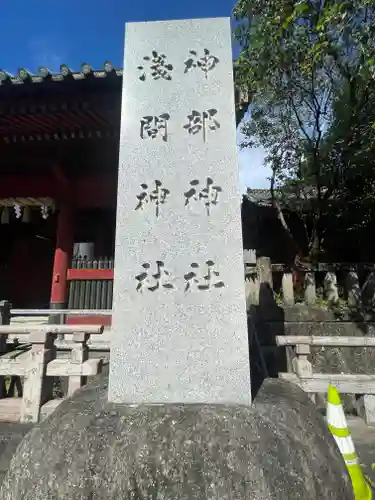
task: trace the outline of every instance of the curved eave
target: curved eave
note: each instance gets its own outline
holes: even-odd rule
[[[85,63],[81,67],[81,71],[71,71],[67,65],[62,65],[59,73],[52,73],[46,68],[40,68],[38,75],[30,73],[25,69],[20,69],[18,75],[11,75],[0,68],[0,144],[8,144],[36,141],[107,137],[117,136],[120,129],[121,99],[123,68],[114,68],[108,60],[102,68],[95,70]],[[236,115],[238,124],[247,108],[247,94],[235,87]]]
[[[119,77],[123,77],[123,69],[114,69],[110,72],[108,72],[104,70],[92,70],[89,74],[85,74],[82,72],[72,72],[66,75],[59,73],[51,73],[45,76],[30,74],[27,78],[23,79],[18,75],[11,75],[5,80],[0,82],[0,91],[10,85],[33,85],[48,82],[56,83],[66,81],[77,81],[86,80],[90,78],[102,79],[103,78],[110,78],[114,76]]]

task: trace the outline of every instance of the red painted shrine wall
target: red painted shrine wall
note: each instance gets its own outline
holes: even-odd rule
[[[0,238],[3,251],[0,251],[0,300],[5,299],[12,300],[16,308],[48,308],[51,289],[53,260],[56,235],[56,217],[50,216],[45,222],[39,214],[35,214],[38,222],[28,223],[23,223],[19,220],[11,220],[9,224],[0,224]],[[72,200],[75,213],[83,209],[115,207],[117,194],[116,189],[117,183],[116,172],[105,176],[94,174],[82,175],[73,180],[71,187]],[[60,193],[60,187],[51,171],[51,175],[33,175],[1,176],[0,185],[0,198],[23,197],[48,197],[58,200]],[[48,234],[42,234],[48,225]]]
[[[13,241],[13,248],[9,265],[10,277],[10,294],[7,298],[13,303],[14,307],[25,308],[49,308],[49,303],[53,256],[54,250],[52,241],[44,240],[36,237],[32,237],[25,235],[21,235]]]
[[[69,269],[67,276],[68,281],[79,280],[113,280],[114,276],[114,269]],[[107,315],[83,316],[77,316],[69,316],[65,319],[67,324],[94,324],[107,326],[111,326],[111,316]]]
[[[48,307],[54,249],[54,232],[55,222],[53,217],[46,221],[41,218],[38,214],[34,214],[30,223],[23,223],[12,216],[9,224],[0,224],[0,234],[1,248],[0,257],[1,261],[0,270],[0,298],[9,300],[17,307],[23,308],[42,307]]]
[[[107,175],[91,174],[83,175],[74,179],[71,187],[74,207],[79,208],[109,207],[116,205],[117,185],[116,172],[112,175]],[[60,189],[52,173],[49,175],[34,175],[2,176],[0,183],[0,198],[17,197],[50,197],[55,199],[59,197]]]

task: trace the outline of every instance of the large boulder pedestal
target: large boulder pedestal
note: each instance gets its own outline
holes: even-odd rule
[[[351,485],[339,452],[323,420],[305,394],[296,387],[279,380],[266,379],[252,407],[216,405],[161,405],[135,406],[109,404],[107,400],[107,378],[99,378],[64,402],[49,418],[36,427],[24,438],[15,455],[0,490],[0,500],[160,500],[259,500],[278,499],[283,500],[354,499]]]

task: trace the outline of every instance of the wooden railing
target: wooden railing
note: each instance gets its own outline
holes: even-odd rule
[[[298,302],[303,302],[308,305],[314,305],[320,301],[324,301],[329,305],[334,305],[343,301],[348,307],[357,309],[364,308],[373,308],[375,304],[375,263],[356,264],[348,263],[334,263],[330,264],[322,263],[305,270],[292,269],[284,264],[272,264],[268,258],[259,258],[256,263],[245,263],[245,287],[248,306],[259,304],[262,284],[272,291],[275,299],[279,299],[284,306],[291,306]]]
[[[4,324],[17,323],[17,318],[21,317],[23,321],[27,318],[45,318],[46,324],[51,317],[60,317],[52,322],[55,324],[65,324],[65,318],[70,318],[71,326],[78,324],[73,318],[86,319],[83,324],[90,324],[90,320],[93,320],[93,325],[102,324],[106,326],[111,323],[112,310],[108,309],[102,310],[98,309],[92,310],[58,309],[12,309],[10,303],[5,301],[0,302],[0,325],[2,320]],[[90,337],[88,344],[90,351],[104,351],[109,352],[110,340],[108,334],[111,330],[106,328],[103,335]],[[55,344],[58,348],[64,348],[65,339],[69,340],[70,334],[65,335],[59,334]],[[8,342],[18,341],[22,342],[25,335],[19,334],[10,334],[8,337]],[[5,307],[1,305],[4,303],[8,305]],[[10,314],[7,312],[8,307]]]
[[[86,377],[98,374],[101,370],[103,359],[88,359],[88,348],[87,343],[90,336],[103,333],[103,326],[91,325],[77,326],[59,325],[34,325],[26,324],[17,326],[5,325],[0,325],[0,420],[6,421],[19,420],[23,422],[39,422],[41,411],[46,415],[53,411],[62,400],[52,400],[52,377],[68,377],[68,396],[72,395],[75,391],[83,385]],[[17,378],[24,378],[21,398],[13,398],[6,389],[5,377]],[[65,348],[70,349],[70,357],[66,359],[57,357],[57,350],[56,341],[57,335],[72,335],[70,343],[65,342]],[[16,349],[9,345],[9,339],[11,344],[18,340]]]
[[[363,416],[368,425],[375,425],[375,374],[354,374],[320,373],[313,373],[313,367],[310,361],[311,347],[315,346],[331,348],[352,347],[375,347],[375,338],[362,336],[361,337],[337,336],[328,337],[322,336],[276,336],[276,342],[278,346],[284,346],[287,348],[293,348],[293,353],[291,357],[291,372],[285,373],[279,373],[279,377],[294,383],[306,392],[310,394],[313,400],[316,393],[326,393],[329,384],[335,385],[339,392],[345,394],[358,394],[362,395]]]

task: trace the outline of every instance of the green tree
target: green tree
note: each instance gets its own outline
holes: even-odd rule
[[[322,248],[327,216],[331,208],[331,200],[341,196],[358,200],[363,194],[358,185],[358,166],[369,159],[373,143],[373,128],[366,118],[373,92],[374,64],[375,2],[371,0],[353,1],[314,0],[306,1],[268,0],[239,0],[233,13],[239,24],[234,35],[243,47],[235,66],[236,85],[248,91],[252,119],[243,125],[244,141],[242,147],[263,146],[267,152],[265,161],[272,169],[270,188],[274,206],[281,223],[292,239],[279,202],[280,195],[289,203],[293,200],[294,207],[304,223],[310,258],[317,259]],[[372,176],[372,161],[361,173]],[[309,202],[309,212],[305,211],[307,198]],[[368,191],[371,184],[362,182]]]

